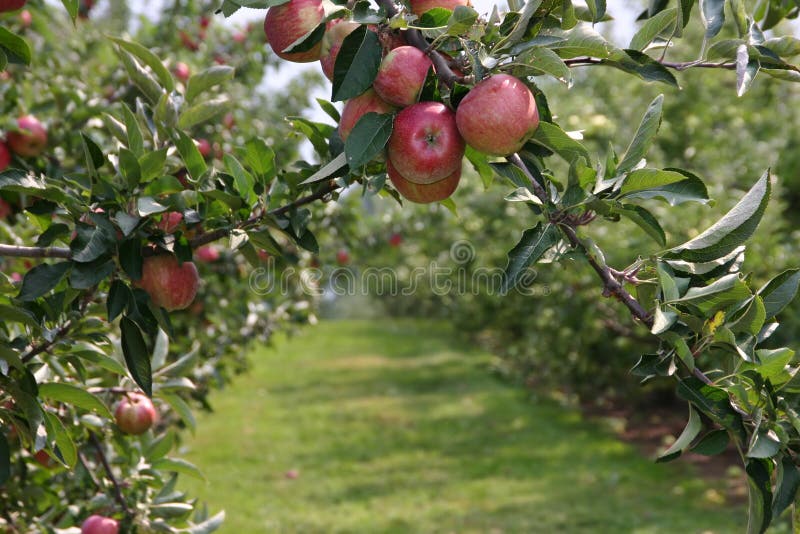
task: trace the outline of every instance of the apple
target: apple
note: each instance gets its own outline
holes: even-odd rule
[[[344,39],[361,24],[343,19],[336,19],[327,23],[326,32],[323,38],[320,62],[323,72],[329,80],[333,80],[335,62]]]
[[[400,234],[396,232],[391,234],[388,240],[389,245],[393,247],[399,247],[402,243],[403,239],[401,234]]]
[[[10,276],[12,282],[16,283],[20,283],[23,281],[23,277],[20,273],[16,272],[12,272]]]
[[[207,245],[199,248],[194,252],[198,260],[205,263],[209,263],[217,261],[220,257],[220,253],[218,249],[211,245]]]
[[[116,520],[106,517],[98,515],[92,515],[84,521],[81,527],[81,534],[118,534],[119,530],[119,526]]]
[[[200,17],[199,24],[201,28],[206,29],[208,28],[211,22],[211,19],[207,16],[204,15]]]
[[[465,144],[456,126],[455,114],[443,104],[436,102],[422,102],[403,109],[395,118],[393,131],[387,144],[387,155],[393,166],[402,177],[409,181],[419,184],[432,184],[450,176],[460,168],[465,149]]]
[[[33,457],[34,457],[35,461],[43,467],[50,469],[54,468],[58,463],[43,449],[36,452]]]
[[[147,292],[152,302],[157,306],[162,307],[169,311],[187,308],[195,298],[199,285],[199,275],[195,264],[191,262],[180,263],[174,255],[146,256],[143,261],[142,277],[135,284]]]
[[[0,12],[7,12],[16,10],[22,8],[26,4],[27,0],[0,0]]]
[[[197,51],[199,48],[199,46],[195,40],[185,31],[181,30],[179,33],[179,37],[184,47],[192,51]]]
[[[11,153],[8,147],[4,142],[0,141],[0,173],[4,170],[9,167],[11,160]]]
[[[212,153],[212,147],[210,142],[206,138],[202,138],[195,141],[195,143],[201,155],[204,159],[208,159]]]
[[[338,128],[339,134],[342,140],[345,141],[360,118],[367,113],[372,112],[384,114],[393,112],[396,108],[379,97],[372,89],[369,89],[362,94],[347,101],[343,108]]]
[[[339,249],[336,254],[336,260],[339,265],[344,266],[348,264],[350,260],[348,251],[345,249]]]
[[[461,101],[456,112],[456,121],[459,131],[467,143],[478,151],[497,156],[506,156],[518,151],[533,134],[539,125],[539,116],[534,96],[525,84],[514,76],[503,74],[497,74],[483,80],[473,87]]]
[[[233,129],[236,123],[235,118],[233,114],[229,112],[225,114],[222,121],[223,125],[226,129],[231,130]]]
[[[414,46],[400,46],[390,51],[383,59],[373,85],[376,92],[386,101],[397,106],[404,107],[409,106],[415,103],[424,84],[428,71],[432,66],[431,59],[423,52]]]
[[[157,419],[157,414],[152,402],[147,396],[139,393],[126,393],[123,398],[117,406],[114,413],[116,423],[122,432],[127,434],[138,435],[142,434],[151,428]]]
[[[27,10],[23,10],[19,15],[21,24],[25,29],[31,26],[33,18],[31,13]]]
[[[12,213],[12,209],[9,203],[4,199],[0,197],[0,219],[4,219]]]
[[[443,179],[433,183],[427,184],[421,184],[410,181],[401,175],[395,168],[390,160],[387,160],[387,173],[390,180],[396,189],[403,197],[412,202],[424,204],[440,201],[450,197],[457,187],[461,176],[461,162],[459,162],[458,168],[448,176]]]
[[[178,62],[174,65],[173,70],[174,74],[181,82],[186,83],[190,76],[190,68],[186,63],[182,62]]]
[[[17,124],[18,130],[9,132],[7,136],[7,143],[13,152],[22,157],[35,157],[42,153],[47,143],[47,131],[43,124],[37,119],[30,115],[25,115],[17,119]]]
[[[264,23],[264,31],[268,42],[275,54],[286,60],[294,62],[312,62],[320,59],[322,48],[322,42],[317,43],[309,51],[288,53],[282,52],[298,40],[312,31],[323,21],[324,11],[321,0],[290,0],[289,2],[269,8]]]
[[[443,8],[452,11],[458,6],[462,5],[465,6],[469,6],[470,4],[469,0],[409,0],[409,4],[412,12],[420,18],[425,12],[435,8]]]
[[[167,234],[172,234],[179,228],[183,220],[183,215],[179,212],[165,212],[162,216],[156,227]]]

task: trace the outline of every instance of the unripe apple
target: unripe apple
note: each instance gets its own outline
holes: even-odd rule
[[[402,107],[410,106],[416,102],[423,87],[428,71],[432,65],[430,58],[423,52],[414,46],[400,46],[390,51],[382,61],[377,75],[373,83],[373,87],[380,97],[391,104]]]
[[[360,118],[367,113],[372,112],[384,114],[393,112],[396,108],[379,97],[372,89],[369,89],[362,94],[347,101],[343,108],[338,128],[339,134],[342,140],[345,141]]]
[[[207,159],[211,156],[212,152],[212,147],[210,142],[206,138],[202,138],[195,141],[198,150],[203,158]]]
[[[4,142],[0,141],[0,172],[6,169],[10,165],[11,159],[11,153],[8,147]]]
[[[81,534],[118,534],[119,528],[117,520],[98,515],[92,515],[84,521],[81,527]]]
[[[505,74],[496,74],[480,82],[461,100],[456,113],[456,120],[459,131],[467,143],[478,151],[497,156],[506,156],[518,151],[533,134],[539,125],[539,114],[533,94],[520,80],[513,76]]]
[[[173,66],[173,71],[177,79],[185,83],[187,82],[190,76],[190,68],[186,63],[182,62],[178,62]]]
[[[206,263],[210,263],[219,260],[220,256],[219,250],[215,247],[211,245],[207,245],[199,248],[195,251],[195,255],[199,261]]]
[[[432,184],[450,176],[460,168],[465,149],[464,141],[458,131],[454,113],[443,104],[436,102],[423,102],[403,109],[395,118],[393,131],[387,144],[387,155],[393,166],[402,177],[412,182],[420,184]]]
[[[142,276],[135,284],[147,292],[152,302],[157,306],[162,307],[169,311],[183,309],[189,306],[195,297],[199,286],[199,275],[195,264],[191,262],[179,263],[178,259],[172,255],[146,256],[143,261]]]
[[[336,19],[327,23],[326,28],[326,32],[322,41],[322,48],[320,61],[323,72],[329,80],[333,80],[335,62],[344,39],[361,24],[343,19]]]
[[[337,263],[341,266],[346,266],[349,262],[349,252],[345,249],[341,249],[337,251],[336,258]]]
[[[162,216],[156,227],[167,234],[172,234],[179,228],[183,220],[183,215],[179,212],[165,212]]]
[[[409,4],[412,12],[420,18],[425,12],[435,8],[443,8],[452,11],[460,5],[467,6],[471,5],[469,0],[409,0]]]
[[[16,10],[22,8],[26,4],[27,0],[0,0],[0,12],[7,12]]]
[[[47,131],[43,124],[37,119],[30,115],[26,115],[17,119],[18,130],[9,132],[7,136],[7,143],[11,150],[22,157],[35,157],[42,153],[47,143]]]
[[[122,432],[127,434],[138,435],[142,434],[151,428],[157,419],[157,414],[152,402],[147,396],[137,393],[126,393],[123,398],[117,406],[114,413],[115,417],[115,422]]]
[[[310,50],[303,52],[284,53],[283,51],[299,39],[312,31],[323,21],[324,11],[321,0],[291,0],[287,3],[269,8],[264,23],[264,31],[268,42],[275,54],[286,60],[296,62],[312,62],[320,59],[322,43],[318,43]]]
[[[402,176],[394,167],[389,159],[387,161],[387,172],[388,176],[395,188],[403,197],[412,202],[425,204],[440,201],[450,197],[457,187],[461,176],[461,162],[456,170],[451,174],[443,179],[433,183],[427,184],[419,184],[411,181]]]

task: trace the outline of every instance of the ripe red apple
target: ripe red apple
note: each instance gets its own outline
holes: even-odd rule
[[[92,515],[84,521],[81,527],[81,534],[118,534],[119,528],[118,522],[116,520],[106,517],[98,515]]]
[[[0,141],[0,172],[6,169],[10,165],[11,159],[11,153],[8,147],[4,142]]]
[[[50,469],[54,468],[58,463],[44,450],[38,450],[34,455],[35,461],[43,467]]]
[[[465,149],[464,141],[461,137],[456,126],[455,114],[443,104],[436,102],[422,102],[404,109],[395,117],[394,128],[387,145],[388,158],[399,174],[407,180],[420,184],[432,184],[450,176],[460,167]]]
[[[339,134],[342,140],[345,141],[360,118],[367,113],[372,112],[384,114],[393,112],[396,108],[379,97],[372,89],[369,89],[362,94],[347,101],[343,108],[338,128]]]
[[[329,80],[333,80],[335,61],[341,47],[343,40],[353,31],[360,26],[358,23],[341,19],[336,19],[327,23],[326,30],[322,43],[322,49],[320,61],[323,72]]]
[[[349,262],[349,252],[345,249],[339,249],[336,255],[336,259],[337,263],[341,266],[346,266]]]
[[[115,422],[122,432],[127,434],[138,435],[142,434],[151,428],[157,419],[157,414],[152,402],[147,396],[137,393],[126,393],[123,398],[117,406],[114,413],[115,417]]]
[[[211,20],[208,16],[204,15],[200,17],[199,23],[200,27],[204,29],[208,28],[211,22]]]
[[[16,10],[22,8],[26,4],[27,0],[0,0],[0,12],[7,12]]]
[[[233,129],[236,123],[235,118],[233,114],[229,112],[225,114],[222,121],[223,125],[226,129],[231,130]]]
[[[167,234],[173,234],[180,226],[184,216],[179,212],[167,212],[161,215],[161,219],[156,227]]]
[[[173,71],[176,77],[177,78],[184,83],[186,83],[190,76],[190,68],[186,63],[182,62],[178,62],[173,66]]]
[[[7,143],[13,152],[22,157],[35,157],[42,153],[47,143],[47,131],[43,124],[37,119],[30,115],[25,115],[17,119],[18,130],[9,132],[7,136]]]
[[[539,122],[539,114],[533,94],[520,80],[513,76],[505,74],[497,74],[485,79],[477,84],[461,101],[456,113],[456,120],[459,131],[468,144],[477,150],[491,155],[506,156],[518,151],[537,129]]]
[[[403,239],[401,234],[400,234],[396,232],[391,234],[388,240],[389,245],[393,247],[399,247],[402,243]]]
[[[173,254],[144,257],[142,277],[135,284],[146,291],[155,305],[170,311],[187,308],[195,298],[199,284],[199,275],[195,264],[191,262],[180,263]]]
[[[321,0],[291,0],[287,3],[269,8],[264,23],[264,31],[268,42],[275,54],[286,60],[296,62],[312,62],[320,59],[322,43],[318,43],[310,50],[303,52],[284,53],[283,51],[299,39],[310,32],[322,22],[324,15],[324,10]]]
[[[430,58],[423,52],[414,46],[400,46],[390,51],[382,61],[377,75],[373,83],[374,90],[387,102],[402,107],[410,106],[415,103],[424,84],[428,71],[432,65]]]
[[[456,189],[460,180],[461,174],[461,162],[459,162],[458,168],[451,174],[443,179],[433,183],[427,184],[421,184],[410,181],[401,175],[395,168],[390,160],[387,160],[387,173],[392,183],[397,190],[403,197],[412,202],[425,204],[443,200],[451,196]]]
[[[27,10],[23,10],[19,15],[21,24],[25,29],[31,26],[33,18],[31,13]]]
[[[195,141],[198,150],[203,158],[207,159],[211,156],[212,152],[212,147],[210,142],[206,138],[202,138]]]
[[[435,8],[443,8],[452,11],[459,5],[469,6],[470,4],[469,0],[409,0],[409,4],[412,12],[420,18],[425,12]]]
[[[12,209],[9,203],[4,199],[0,198],[0,219],[4,219],[12,213]]]
[[[207,245],[199,248],[195,251],[195,255],[199,261],[206,263],[210,263],[219,260],[220,256],[219,250],[215,247],[211,245]]]

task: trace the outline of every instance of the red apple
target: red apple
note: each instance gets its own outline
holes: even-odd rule
[[[115,422],[122,432],[127,434],[138,435],[142,434],[151,428],[157,419],[157,414],[152,402],[147,396],[137,393],[126,393],[123,398],[117,406],[114,413],[115,417]]]
[[[225,114],[222,121],[223,125],[226,129],[231,130],[234,128],[236,122],[233,114],[229,112]]]
[[[424,84],[428,71],[432,65],[430,58],[423,52],[414,46],[400,46],[390,51],[382,61],[377,75],[373,83],[374,90],[387,102],[402,107],[409,106],[415,103]]]
[[[81,527],[81,534],[118,534],[119,528],[118,522],[116,520],[106,517],[98,515],[92,515],[84,521]]]
[[[170,311],[187,308],[195,298],[199,284],[199,275],[195,264],[191,262],[180,263],[173,254],[144,257],[142,277],[135,284],[146,291],[155,305]]]
[[[491,155],[504,156],[517,152],[534,133],[539,123],[539,115],[534,97],[530,90],[516,77],[505,74],[496,74],[480,82],[461,100],[456,113],[456,120],[459,131],[468,144],[477,150]]]
[[[360,118],[367,113],[372,112],[384,114],[393,112],[396,108],[382,99],[372,90],[369,89],[362,94],[347,101],[343,108],[338,128],[339,134],[342,140],[345,141]]]
[[[173,234],[180,226],[184,216],[179,212],[165,212],[156,227],[167,234]]]
[[[412,12],[420,18],[425,12],[435,8],[443,8],[452,11],[459,5],[469,6],[470,4],[469,0],[409,0],[409,4]]]
[[[173,71],[177,79],[185,83],[187,82],[190,76],[190,68],[186,63],[182,62],[178,62],[173,66]]]
[[[395,232],[391,234],[388,240],[389,245],[393,247],[399,247],[402,243],[403,239],[401,234]]]
[[[451,176],[460,167],[465,148],[464,142],[456,126],[455,114],[443,104],[436,102],[423,102],[403,109],[395,119],[394,128],[387,145],[388,158],[399,174],[409,181],[420,184],[431,184]]]
[[[341,266],[346,266],[349,262],[349,252],[345,249],[341,249],[337,251],[336,258],[337,263]]]
[[[184,47],[192,51],[197,51],[199,48],[199,46],[195,40],[185,31],[181,30],[179,33],[179,37]]]
[[[326,30],[322,43],[322,49],[320,61],[323,72],[329,80],[333,80],[335,61],[341,47],[343,40],[353,31],[361,25],[358,23],[341,19],[336,19],[327,23]]]
[[[0,198],[0,219],[4,219],[12,213],[12,209],[9,203],[4,199]]]
[[[387,160],[387,173],[391,181],[395,188],[403,197],[412,202],[425,204],[443,200],[451,196],[456,189],[460,180],[461,174],[461,162],[456,170],[451,174],[443,179],[433,183],[427,184],[419,184],[406,179],[394,168],[391,161]]]
[[[16,10],[22,8],[26,4],[27,0],[0,0],[0,12],[7,12]]]
[[[212,152],[212,147],[210,143],[207,139],[201,138],[195,142],[199,152],[203,158],[207,159],[211,156]]]
[[[275,54],[286,60],[296,62],[312,62],[320,59],[322,43],[317,43],[310,51],[287,53],[283,51],[301,38],[312,31],[323,21],[324,11],[321,0],[291,0],[287,3],[269,8],[264,23],[264,31],[268,42]]]
[[[10,165],[11,157],[11,153],[8,147],[4,142],[0,141],[0,172],[6,169]]]
[[[50,469],[54,468],[58,463],[44,450],[38,450],[34,455],[35,461],[43,467]]]
[[[13,152],[22,157],[35,157],[42,153],[47,143],[47,131],[43,124],[37,119],[30,115],[26,115],[17,119],[18,130],[9,132],[7,138],[7,143]]]
[[[200,17],[199,23],[200,27],[204,29],[208,28],[211,22],[211,19],[207,16],[204,15]]]
[[[31,26],[33,18],[31,13],[27,10],[23,10],[19,15],[21,24],[25,29]]]
[[[220,256],[219,250],[215,247],[211,245],[207,245],[199,248],[195,251],[195,255],[199,261],[206,263],[210,263],[219,260]]]
[[[21,274],[17,272],[13,272],[10,276],[12,280],[12,282],[17,283],[18,283],[22,282],[23,278]]]

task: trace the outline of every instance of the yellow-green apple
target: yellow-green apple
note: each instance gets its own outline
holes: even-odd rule
[[[187,308],[195,298],[199,285],[199,275],[194,262],[181,262],[173,255],[146,256],[143,261],[142,276],[135,284],[148,293],[152,302],[157,306],[162,307],[169,311]]]
[[[197,258],[197,260],[205,263],[209,263],[217,261],[220,257],[220,253],[218,249],[211,245],[207,245],[199,248],[195,251],[195,255]]]
[[[16,10],[22,8],[26,4],[27,0],[0,0],[0,12],[7,12]]]
[[[422,102],[403,109],[395,118],[393,131],[387,144],[387,155],[392,165],[402,177],[409,181],[419,184],[432,184],[448,177],[460,168],[465,149],[465,144],[456,126],[455,114],[443,104],[436,102]]]
[[[432,65],[430,58],[423,52],[414,46],[400,46],[390,51],[382,61],[377,75],[373,83],[373,87],[380,97],[391,104],[402,107],[410,106],[416,102],[423,87],[428,71]]]
[[[187,82],[190,76],[190,67],[186,63],[182,62],[177,62],[173,68],[173,72],[176,78],[185,84]]]
[[[335,62],[342,45],[343,40],[353,31],[360,26],[358,23],[341,19],[335,19],[327,23],[326,28],[326,32],[323,38],[322,43],[320,62],[323,72],[329,80],[333,80]]]
[[[347,101],[343,108],[338,128],[339,134],[342,140],[345,141],[360,118],[367,113],[371,112],[384,114],[393,112],[396,108],[379,97],[373,89],[369,89],[362,94]]]
[[[419,184],[411,181],[402,176],[394,167],[391,161],[387,159],[387,174],[395,188],[403,197],[412,202],[424,204],[443,200],[451,196],[456,189],[460,180],[461,174],[461,162],[456,170],[451,174],[443,179],[433,183],[427,184]]]
[[[92,515],[84,521],[81,527],[81,534],[118,534],[119,530],[118,522],[116,520],[106,517],[98,515]]]
[[[157,419],[157,413],[152,402],[147,396],[137,393],[126,393],[117,406],[114,413],[116,424],[123,433],[135,435],[140,435],[150,429]]]
[[[6,169],[10,164],[11,158],[11,154],[8,147],[4,142],[0,141],[0,172]]]
[[[161,219],[156,226],[166,234],[172,234],[179,228],[183,220],[183,215],[179,212],[167,212],[162,214]]]
[[[290,0],[289,2],[269,8],[264,23],[264,31],[268,42],[275,54],[286,60],[296,62],[312,62],[320,59],[322,48],[322,42],[317,43],[310,50],[303,52],[294,52],[288,53],[283,51],[302,37],[314,30],[323,21],[324,11],[321,0]]]
[[[37,119],[30,115],[25,115],[17,119],[17,124],[18,130],[9,132],[7,136],[7,143],[13,152],[22,157],[35,157],[42,153],[47,143],[47,131],[43,124]]]
[[[478,151],[497,156],[506,156],[518,151],[533,134],[539,125],[539,115],[534,96],[525,84],[514,76],[503,74],[496,74],[480,82],[461,100],[456,113],[456,120],[459,131],[467,143]]]
[[[443,8],[452,11],[460,5],[469,6],[470,4],[469,0],[409,0],[409,4],[412,12],[420,18],[425,12],[435,8]]]

